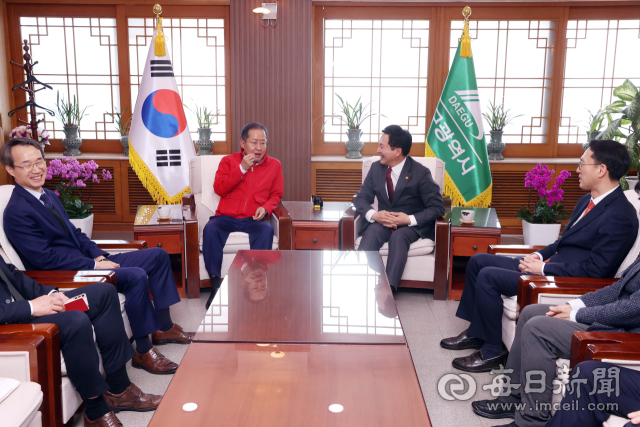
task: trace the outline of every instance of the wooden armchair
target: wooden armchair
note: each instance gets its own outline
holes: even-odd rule
[[[77,395],[68,378],[62,374],[59,335],[58,327],[53,324],[10,324],[0,326],[0,376],[13,378],[23,381],[31,381],[40,384],[43,394],[43,401],[40,408],[43,426],[62,426],[76,412],[81,402],[78,396],[69,395],[70,388]],[[26,272],[25,274],[42,284],[68,289],[81,287],[90,283],[107,282],[116,285],[115,272],[107,270],[98,271],[72,271]],[[68,419],[63,415],[71,413]]]
[[[200,287],[210,287],[210,279],[204,265],[204,259],[202,254],[203,230],[210,217],[214,215],[221,197],[212,190],[216,171],[223,156],[219,155],[208,156],[194,157],[190,162],[190,186],[191,194],[186,194],[183,198],[183,217],[185,221],[186,252],[187,260],[187,292],[190,298],[199,298]],[[274,229],[274,239],[272,249],[277,250],[290,250],[292,245],[291,236],[291,217],[281,201],[268,220]],[[250,249],[248,234],[239,232],[235,232],[230,234],[223,251],[223,259],[221,272],[224,278],[237,252]]]
[[[436,222],[435,242],[428,239],[421,239],[411,244],[405,268],[399,286],[404,287],[428,289],[434,289],[434,300],[445,300],[447,296],[448,266],[450,242],[450,222],[439,218]],[[345,213],[341,221],[341,250],[357,250],[361,238],[358,234],[362,218],[358,215],[353,205]],[[413,159],[430,169],[434,181],[440,186],[441,192],[444,187],[444,162],[436,158],[414,157]],[[362,176],[362,181],[364,181],[375,158],[363,159]],[[380,250],[380,254],[386,266],[388,252],[388,243],[385,243]],[[451,202],[449,198],[445,204],[450,210]],[[376,200],[373,206],[378,206]]]

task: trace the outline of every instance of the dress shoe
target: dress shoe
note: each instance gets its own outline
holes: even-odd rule
[[[173,328],[166,332],[159,330],[153,333],[152,334],[152,341],[153,345],[160,345],[169,343],[186,344],[191,343],[195,335],[195,332],[185,332],[179,325],[174,323]]]
[[[494,426],[492,427],[518,427],[516,423],[514,422],[510,423],[506,425],[502,425]]]
[[[473,401],[471,405],[474,413],[485,418],[493,419],[514,418],[515,412],[516,404],[520,404],[520,399],[516,399],[515,397],[510,396],[505,400],[498,400],[500,399]]]
[[[123,425],[120,421],[116,416],[114,412],[109,412],[100,418],[94,421],[90,421],[87,417],[85,412],[84,419],[84,427],[123,427]]]
[[[482,350],[478,350],[468,356],[456,358],[452,361],[452,366],[457,369],[468,372],[476,373],[477,372],[490,372],[491,370],[500,368],[500,365],[505,365],[508,357],[508,352],[505,351],[499,356],[485,360],[482,359]]]
[[[221,279],[213,275],[210,275],[210,279],[212,287],[211,289],[211,293],[205,305],[205,309],[208,310],[214,299],[221,285]]]
[[[179,365],[171,361],[165,357],[154,347],[146,353],[142,355],[136,353],[132,360],[132,365],[134,368],[143,369],[152,374],[171,374],[175,373]]]
[[[467,334],[467,329],[458,335],[454,337],[446,338],[440,341],[440,346],[443,348],[453,350],[459,350],[472,348],[473,349],[480,349],[484,343],[484,341],[478,338],[469,337]]]
[[[156,409],[162,400],[162,396],[144,393],[139,387],[132,383],[123,393],[116,395],[109,392],[104,392],[104,397],[108,405],[114,412],[127,411],[132,411],[143,412],[152,411]]]

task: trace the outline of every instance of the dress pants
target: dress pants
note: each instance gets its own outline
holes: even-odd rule
[[[640,410],[640,372],[611,364],[597,361],[587,361],[581,363],[574,369],[570,378],[570,383],[560,406],[550,422],[548,427],[595,427],[600,426],[612,415],[626,418],[629,413]],[[609,394],[601,392],[603,390],[600,381],[613,378],[616,369],[619,380],[617,387],[615,379],[611,384],[614,392]],[[625,427],[632,425],[629,421]]]
[[[110,389],[99,370],[99,359],[93,336],[95,330],[96,341],[101,354],[104,369],[107,374],[112,373],[124,366],[135,354],[125,332],[117,290],[111,283],[95,283],[64,293],[70,298],[85,293],[88,300],[89,310],[85,312],[75,311],[68,311],[30,319],[30,323],[53,323],[58,326],[60,334],[60,345],[67,369],[67,375],[83,400],[97,396]]]
[[[518,268],[521,258],[516,258],[487,254],[477,254],[471,257],[467,266],[465,283],[456,316],[471,322],[467,332],[468,336],[481,339],[495,347],[500,347],[502,343],[502,328],[501,321],[503,313],[503,300],[500,295],[513,296],[517,294],[519,278],[522,274]]]
[[[386,271],[389,283],[393,290],[397,290],[399,284],[403,274],[408,255],[409,248],[412,243],[418,240],[420,236],[414,227],[404,226],[398,228],[392,233],[390,228],[384,226],[377,222],[373,222],[365,230],[358,248],[359,251],[373,251],[378,252],[385,242],[389,242],[389,248],[387,260]]]
[[[518,390],[512,390],[511,395],[520,399],[521,403],[525,404],[524,410],[516,411],[515,418],[516,425],[520,427],[545,427],[551,418],[551,411],[547,405],[551,404],[553,392],[553,381],[557,374],[556,363],[557,358],[570,359],[571,342],[574,331],[586,331],[589,325],[546,316],[550,306],[543,304],[534,304],[524,308],[520,315],[517,326],[515,338],[505,368],[514,370],[509,375],[511,379],[511,384],[522,384]],[[537,380],[542,379],[544,384],[541,388],[538,383],[531,385],[535,389],[542,389],[528,392],[524,391],[527,381],[527,372],[536,371],[541,374],[530,373],[532,379]]]
[[[171,268],[170,258],[166,251],[160,248],[152,248],[109,256],[109,260],[118,263],[121,267],[114,270],[116,274],[118,292],[122,293],[126,296],[125,306],[134,338],[140,338],[159,330],[162,325],[156,311],[163,309],[181,301],[179,296]],[[149,290],[153,296],[153,304],[150,297]]]
[[[263,221],[255,221],[252,217],[244,218],[237,218],[221,215],[216,216],[212,216],[203,231],[203,256],[205,263],[205,268],[209,274],[221,278],[221,270],[223,255],[223,249],[231,232],[243,232],[249,234],[250,248],[253,250],[271,250],[273,245],[274,228],[267,222]]]

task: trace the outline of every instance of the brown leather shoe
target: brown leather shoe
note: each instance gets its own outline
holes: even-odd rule
[[[153,345],[158,345],[170,343],[187,344],[191,343],[195,335],[195,332],[185,332],[178,324],[174,324],[172,328],[168,331],[164,332],[159,330],[152,334],[152,341]]]
[[[116,416],[114,412],[109,412],[102,417],[94,421],[90,421],[87,417],[85,412],[84,419],[84,427],[123,427],[123,425],[120,421]]]
[[[171,374],[175,373],[179,365],[171,361],[164,356],[154,347],[146,353],[142,355],[136,353],[132,360],[132,365],[134,368],[143,369],[150,373],[163,375],[164,374]]]
[[[116,412],[125,411],[132,411],[143,412],[152,411],[156,409],[160,403],[162,396],[144,393],[139,387],[132,383],[123,393],[116,395],[109,392],[104,392],[104,398],[111,409]]]

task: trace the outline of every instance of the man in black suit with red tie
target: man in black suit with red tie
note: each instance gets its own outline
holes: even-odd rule
[[[162,397],[145,393],[129,380],[125,364],[136,354],[126,335],[116,288],[108,283],[91,284],[65,293],[58,292],[57,288],[37,283],[0,257],[0,324],[35,323],[52,323],[58,326],[60,334],[60,348],[66,363],[68,377],[80,395],[86,408],[84,426],[117,427],[122,425],[113,411],[151,411],[156,409]],[[89,311],[65,311],[64,303],[71,298],[86,293]],[[93,337],[94,333],[101,355],[106,378],[100,373],[98,355]]]
[[[356,209],[363,219],[359,234],[363,236],[357,250],[366,251],[379,251],[385,242],[389,242],[389,248],[386,271],[391,289],[396,291],[403,273],[411,243],[423,238],[435,240],[435,221],[444,215],[445,207],[439,187],[432,178],[430,170],[408,156],[412,143],[412,137],[409,132],[396,125],[391,125],[383,129],[377,152],[381,159],[373,163],[361,188],[358,192],[354,204]],[[376,197],[378,202],[377,210],[372,206]]]

